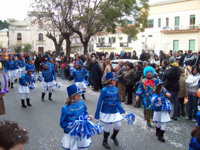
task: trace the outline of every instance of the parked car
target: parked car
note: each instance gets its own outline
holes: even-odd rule
[[[119,62],[120,61],[124,62],[128,62],[133,63],[134,66],[138,64],[139,62],[143,62],[141,60],[137,60],[127,59],[118,59],[110,61],[112,62],[112,66],[114,70],[117,66]]]

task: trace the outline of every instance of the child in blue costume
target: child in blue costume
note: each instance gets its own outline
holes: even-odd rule
[[[21,99],[21,103],[23,108],[27,108],[26,107],[24,99],[26,95],[26,101],[28,106],[32,106],[30,103],[29,87],[29,85],[33,83],[34,82],[36,81],[32,78],[32,73],[33,75],[34,71],[33,69],[30,69],[26,72],[28,73],[24,73],[19,79],[19,82],[18,93],[21,94],[22,98]]]
[[[83,138],[81,141],[79,138],[72,136],[70,136],[70,129],[68,128],[68,124],[76,120],[82,115],[88,115],[87,108],[84,102],[85,101],[80,100],[80,96],[83,92],[75,85],[77,84],[70,85],[72,86],[67,87],[68,94],[68,98],[66,103],[62,108],[60,121],[60,125],[63,129],[64,131],[64,135],[61,142],[63,148],[69,150],[87,149],[90,145],[91,143],[91,139]],[[89,117],[92,121],[93,120],[93,116],[91,115],[89,115]]]
[[[192,130],[191,135],[192,136],[191,139],[189,146],[189,150],[200,150],[200,111],[199,113],[198,111],[196,120],[197,122],[197,127],[196,127]]]
[[[110,130],[111,124],[115,124],[115,127],[112,135],[111,138],[114,142],[117,147],[119,144],[119,143],[116,137],[120,129],[121,125],[121,120],[123,120],[123,117],[120,115],[124,113],[126,113],[125,112],[121,104],[119,95],[119,91],[116,85],[117,77],[116,79],[113,72],[110,72],[106,74],[106,81],[105,81],[107,86],[105,86],[102,90],[99,98],[95,115],[95,118],[100,120],[105,123],[104,128],[104,138],[102,144],[106,149],[110,149],[110,147],[108,143],[108,138],[110,134]]]
[[[18,57],[14,56],[14,62],[16,63],[15,72],[14,82],[17,82],[18,80],[19,66],[19,64]]]
[[[156,79],[158,80],[155,80],[155,87],[156,87],[153,95],[151,101],[154,107],[154,110],[153,121],[156,122],[156,136],[158,136],[158,140],[162,142],[165,142],[165,139],[163,137],[165,131],[166,125],[167,123],[171,121],[169,113],[172,109],[173,108],[171,103],[170,102],[166,97],[170,98],[170,95],[167,90],[163,87],[163,83],[160,79]]]
[[[19,56],[18,62],[19,70],[18,75],[19,73],[19,77],[21,77],[21,76],[25,70],[25,66],[26,66],[25,62],[21,55],[22,54],[17,55]]]
[[[83,92],[82,96],[85,101],[85,97],[84,93],[86,92],[87,87],[85,83],[84,84],[86,74],[88,73],[85,68],[82,67],[82,65],[81,61],[78,61],[76,65],[76,70],[72,73],[74,77],[74,81],[77,86],[78,88],[79,86],[79,89]]]
[[[32,62],[31,57],[28,58],[28,64],[27,62],[25,70],[27,71],[31,69],[33,69],[35,72],[35,67],[33,63]]]
[[[9,60],[7,60],[5,65],[4,72],[8,72],[8,79],[9,77],[8,83],[8,87],[15,88],[13,87],[14,83],[15,73],[15,69],[17,66],[17,65],[13,60],[13,55],[11,54],[9,54]]]
[[[44,63],[43,66],[44,66],[44,70],[42,72],[42,76],[44,79],[44,85],[43,83],[44,87],[42,94],[42,98],[41,99],[44,103],[44,101],[45,94],[48,88],[49,91],[49,100],[52,101],[51,95],[52,97],[52,91],[54,84],[54,79],[56,82],[56,74],[54,69],[53,71],[52,67],[51,69],[47,63]]]

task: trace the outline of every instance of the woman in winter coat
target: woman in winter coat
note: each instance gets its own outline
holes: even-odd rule
[[[179,101],[179,105],[180,109],[178,110],[182,111],[179,113],[183,116],[185,116],[185,112],[184,99],[187,95],[187,84],[185,82],[187,78],[185,74],[185,72],[183,68],[181,67],[180,66],[181,71],[181,75],[179,81],[180,86],[180,90],[178,94]]]
[[[198,86],[198,82],[200,78],[199,69],[197,66],[193,66],[192,68],[192,72],[191,73],[188,77],[186,81],[185,81],[188,87],[188,109],[189,107],[188,113],[188,117],[186,117],[186,120],[193,119],[191,120],[196,121],[197,107],[197,103],[198,99],[197,94]]]

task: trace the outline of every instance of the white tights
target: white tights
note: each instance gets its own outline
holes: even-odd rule
[[[104,124],[104,128],[103,126],[105,132],[110,132],[110,129],[112,124],[106,124],[108,123]],[[115,125],[114,129],[116,130],[120,130],[121,126],[121,121],[114,123]]]
[[[157,128],[161,128],[161,130],[165,131],[166,125],[168,123],[163,123],[157,122],[156,126]]]
[[[26,94],[21,94],[23,100],[25,97],[27,98],[31,98],[30,97],[29,93],[24,93]]]
[[[49,92],[49,93],[53,93],[52,92],[53,87],[47,87],[44,86],[43,91],[43,93],[46,93],[47,89],[48,88]]]

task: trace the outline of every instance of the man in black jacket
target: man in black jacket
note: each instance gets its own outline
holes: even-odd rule
[[[146,61],[146,55],[147,55],[145,51],[144,50],[143,48],[141,55],[140,56],[140,60],[142,61]]]
[[[166,70],[164,74],[165,80],[166,78],[165,82],[165,86],[167,90],[168,90],[170,94],[171,92],[171,96],[170,100],[173,105],[174,105],[173,109],[173,113],[172,118],[176,121],[178,116],[180,116],[179,111],[179,110],[178,93],[180,89],[179,81],[181,73],[181,71],[177,63],[176,64],[176,60],[174,56],[170,57],[169,62],[170,62],[170,66],[166,68]]]

